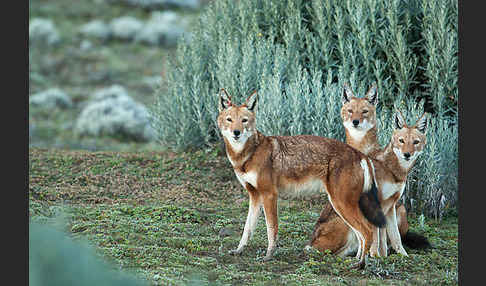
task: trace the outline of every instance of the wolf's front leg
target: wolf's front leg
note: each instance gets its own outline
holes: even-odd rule
[[[373,236],[373,241],[371,245],[370,252],[370,256],[373,257],[378,257],[380,256],[379,249],[381,245],[381,243],[380,239],[382,235],[381,230],[379,227],[374,227]]]
[[[386,227],[384,228],[380,228],[380,237],[379,252],[380,256],[385,257],[387,257],[388,252],[387,239],[388,238],[387,234]]]
[[[264,208],[264,212],[267,230],[268,244],[267,251],[263,261],[267,261],[271,259],[276,248],[277,239],[278,233],[278,218],[277,207],[278,209],[277,202],[278,196],[275,194],[267,194],[264,198],[263,204]]]
[[[386,215],[387,223],[386,228],[386,232],[390,241],[391,245],[396,252],[401,254],[405,256],[409,256],[408,255],[404,248],[402,244],[400,235],[397,223],[396,214],[396,209],[394,205],[393,205]]]
[[[262,204],[258,197],[253,195],[250,193],[249,208],[248,213],[246,221],[241,239],[238,246],[236,250],[230,250],[230,254],[240,254],[251,238],[253,234],[257,224],[259,216],[261,212],[261,206]]]
[[[356,259],[359,259],[361,257],[362,249],[362,238],[361,234],[354,229],[352,229],[358,242],[358,247],[357,252],[355,256]]]

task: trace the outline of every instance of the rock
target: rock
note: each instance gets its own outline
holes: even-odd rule
[[[30,20],[29,25],[29,42],[37,44],[37,43],[50,45],[55,45],[59,43],[61,39],[59,33],[52,20],[48,19],[39,18],[35,18]]]
[[[157,12],[152,12],[151,18],[145,24],[138,35],[136,36],[135,41],[145,43],[150,45],[154,45],[175,46],[180,38],[185,34],[185,30],[183,26],[183,20],[175,12],[169,11],[160,12],[156,11]]]
[[[34,94],[29,97],[29,104],[33,106],[38,106],[46,109],[63,108],[69,108],[74,107],[71,98],[64,92],[58,88],[52,88],[41,92]]]
[[[109,26],[112,32],[113,37],[123,40],[133,40],[140,31],[144,25],[142,21],[130,16],[125,16],[116,18],[111,21]]]
[[[104,22],[105,21],[99,20],[94,20],[90,22],[87,23],[80,27],[80,33],[85,36],[96,38],[103,40],[107,40],[111,36],[112,32],[109,25]]]
[[[115,84],[107,88],[103,88],[96,91],[91,95],[90,100],[93,101],[101,101],[105,99],[117,99],[121,97],[129,97],[128,93],[124,87],[120,85]]]
[[[155,132],[150,124],[150,116],[146,107],[142,104],[137,102],[131,98],[123,87],[116,85],[111,86],[111,87],[99,90],[93,94],[90,100],[80,113],[75,125],[75,131],[80,135],[97,136],[106,135],[124,138],[129,140],[142,141],[151,141],[155,140]]]
[[[201,6],[200,0],[110,0],[110,2],[121,2],[125,4],[151,10],[158,9],[193,9],[191,10],[199,9]]]

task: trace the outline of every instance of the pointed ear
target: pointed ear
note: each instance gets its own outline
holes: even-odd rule
[[[367,93],[366,96],[367,99],[371,104],[376,105],[378,101],[377,94],[377,89],[376,82],[374,82]]]
[[[427,116],[428,114],[424,112],[424,113],[417,122],[416,121],[415,127],[418,131],[424,134],[426,134],[427,127],[428,125]]]
[[[254,91],[246,100],[245,104],[247,107],[247,109],[253,112],[256,105],[257,100],[258,96],[257,91]]]
[[[401,111],[397,111],[399,112],[395,112],[394,121],[394,125],[395,129],[402,129],[406,124],[402,114]]]
[[[231,100],[231,96],[226,92],[227,91],[223,88],[222,87],[219,93],[220,97],[218,106],[219,112],[221,112],[226,109],[232,105]]]
[[[351,97],[355,96],[354,95],[349,87],[347,83],[344,83],[344,87],[343,85],[344,91],[343,89],[342,103],[343,105],[348,102],[350,101]]]

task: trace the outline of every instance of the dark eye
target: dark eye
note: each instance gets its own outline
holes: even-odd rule
[[[362,114],[363,113],[364,114],[368,113],[368,110],[363,110]]]
[[[349,114],[350,113],[353,113],[353,110],[352,109],[348,109]]]
[[[413,144],[416,145],[420,143],[420,141],[418,140],[414,140]]]
[[[231,118],[227,118],[228,123],[229,122],[232,122],[232,119]]]
[[[399,140],[400,143],[404,143],[404,141],[401,137]]]
[[[242,122],[245,123],[249,120],[245,118],[246,119],[242,119]]]

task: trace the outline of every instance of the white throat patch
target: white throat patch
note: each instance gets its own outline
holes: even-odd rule
[[[356,141],[361,141],[366,134],[373,126],[367,121],[369,120],[364,120],[363,122],[358,125],[358,127],[354,127],[353,123],[351,121],[347,121],[343,123],[344,126],[349,133],[350,136]]]
[[[224,129],[221,131],[223,136],[227,139],[230,145],[234,152],[239,153],[242,151],[248,138],[251,137],[251,133],[245,130],[242,130],[242,134],[240,136],[238,140],[235,140],[232,133],[229,129]]]
[[[423,151],[418,151],[414,152],[412,156],[407,160],[404,159],[403,154],[399,148],[393,147],[393,151],[397,157],[400,165],[402,168],[408,171],[411,167],[415,161],[422,152]]]

